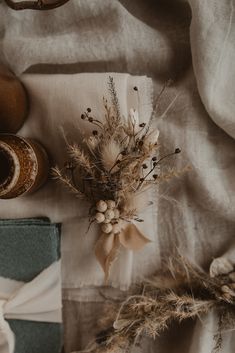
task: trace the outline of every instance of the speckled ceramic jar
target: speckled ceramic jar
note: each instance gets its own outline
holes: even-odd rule
[[[4,66],[0,65],[0,133],[16,133],[20,129],[24,122],[28,114],[28,99],[26,91],[23,85],[17,77]]]
[[[35,140],[27,139],[15,135],[7,134],[0,134],[0,199],[8,199],[17,197],[35,191],[44,184],[48,177],[49,171],[49,163],[47,154],[44,148],[37,142]]]

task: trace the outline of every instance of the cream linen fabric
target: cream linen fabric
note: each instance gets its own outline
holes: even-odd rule
[[[159,115],[177,93],[178,99],[166,118],[160,121],[162,153],[180,145],[183,152],[177,163],[178,167],[191,164],[192,172],[168,185],[161,186],[159,192],[162,196],[158,209],[158,234],[157,245],[161,255],[167,255],[176,244],[196,262],[206,269],[214,257],[225,256],[234,241],[235,229],[234,214],[235,210],[234,181],[235,168],[234,157],[235,143],[234,139],[235,129],[234,113],[235,109],[235,68],[234,63],[235,47],[234,0],[192,0],[188,1],[166,0],[119,0],[71,0],[67,5],[52,12],[42,13],[23,12],[14,13],[1,3],[0,46],[2,59],[18,72],[26,70],[33,72],[56,73],[120,71],[151,76],[154,80],[155,93],[159,92],[163,82],[170,78],[174,79],[174,83],[162,100]],[[211,327],[215,327],[217,318],[214,314],[207,318],[203,318],[203,324],[198,323],[194,331],[194,324],[173,328],[167,336],[154,342],[146,341],[139,351],[151,353],[157,350],[161,353],[210,353],[213,334]],[[97,316],[102,317],[101,304],[94,303],[96,296],[95,292],[89,293],[86,304],[82,290],[75,293],[66,293],[66,297],[74,300],[65,302],[66,328],[66,351],[75,351],[84,347],[100,328],[91,329],[97,320],[94,314],[98,306]],[[221,352],[233,353],[235,344],[234,334],[228,333]],[[169,195],[178,202],[165,200]]]
[[[71,143],[88,136],[95,126],[81,120],[81,115],[89,106],[97,118],[102,120],[104,116],[103,96],[110,99],[108,81],[109,75],[114,78],[122,114],[127,118],[131,108],[138,110],[140,114],[140,122],[148,122],[151,113],[152,89],[152,81],[146,77],[135,77],[125,74],[108,74],[46,75],[24,74],[21,78],[30,97],[31,110],[29,118],[19,133],[25,137],[35,138],[45,146],[51,157],[52,164],[63,168],[65,162],[68,157],[62,129]],[[99,228],[93,224],[88,233],[89,221],[89,212],[90,204],[81,201],[69,192],[65,187],[55,181],[51,181],[34,195],[16,199],[0,201],[0,215],[4,218],[22,218],[38,216],[47,216],[54,222],[62,222],[62,258],[63,288],[78,288],[83,286],[104,285],[104,273],[95,256],[94,247],[99,235]],[[120,255],[112,267],[110,281],[113,286],[124,289],[128,288],[130,284],[151,271],[155,263],[160,259],[158,246],[155,240],[157,232],[157,193],[150,195],[151,200],[155,201],[155,205],[148,208],[140,216],[146,221],[137,225],[152,242],[147,244],[143,250],[135,253],[124,248],[120,251]],[[138,86],[138,93],[132,88]]]

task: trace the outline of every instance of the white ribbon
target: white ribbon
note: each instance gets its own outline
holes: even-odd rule
[[[14,353],[15,342],[14,335],[6,319],[11,319],[35,321],[60,323],[62,320],[61,307],[62,309],[61,286],[61,262],[59,261],[54,263],[42,272],[30,282],[26,283],[0,277],[0,353]]]

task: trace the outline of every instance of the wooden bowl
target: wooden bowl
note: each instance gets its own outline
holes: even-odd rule
[[[17,77],[4,66],[0,66],[0,133],[16,133],[20,129],[24,122],[28,114],[29,107],[27,94],[25,88]]]

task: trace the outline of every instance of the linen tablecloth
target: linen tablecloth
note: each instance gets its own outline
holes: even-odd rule
[[[59,73],[120,71],[151,76],[154,80],[155,95],[159,92],[163,83],[170,78],[175,82],[162,100],[162,112],[176,94],[178,98],[176,103],[159,125],[161,130],[160,141],[164,150],[180,145],[183,151],[178,167],[187,164],[192,165],[192,172],[159,190],[162,198],[158,208],[158,245],[161,255],[170,253],[172,248],[178,246],[194,260],[206,269],[214,257],[222,256],[230,249],[230,256],[235,257],[231,251],[234,241],[235,225],[234,218],[235,204],[234,165],[235,95],[234,39],[235,35],[234,12],[234,0],[188,0],[157,0],[137,1],[119,0],[71,0],[67,5],[52,12],[42,13],[23,12],[17,14],[1,4],[0,42],[1,58],[19,73],[26,70],[32,72]],[[83,347],[90,339],[88,332],[96,320],[94,314],[96,303],[82,304],[86,296],[82,290],[66,294],[73,302],[66,302],[67,324],[78,322],[78,327],[72,324],[68,330],[67,351]],[[189,353],[209,353],[206,331],[212,338],[211,325],[198,325],[193,335],[193,324],[189,323],[188,329],[184,326],[174,334],[175,326],[170,333],[170,339],[159,342],[145,342],[142,351],[155,352],[159,344],[159,352],[189,352],[190,346],[194,348]],[[94,301],[97,295],[91,293],[87,300]],[[214,316],[207,322],[213,321],[213,328],[217,320]],[[225,343],[223,353],[230,353]],[[230,335],[230,341],[234,346],[234,336]],[[169,199],[169,195],[178,202]],[[199,342],[197,336],[202,336]]]

